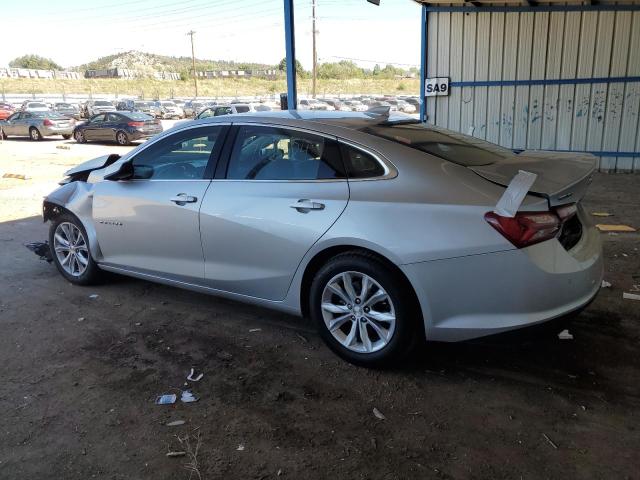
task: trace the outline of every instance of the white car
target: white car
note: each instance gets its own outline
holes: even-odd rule
[[[316,99],[303,99],[299,101],[298,108],[302,110],[316,110],[331,111],[335,111],[335,108],[327,104]]]
[[[177,105],[172,101],[160,101],[154,103],[161,108],[162,112],[162,118],[166,119],[175,118],[180,119],[186,117],[183,109]]]
[[[50,108],[44,103],[42,102],[33,101],[29,102],[24,102],[22,105],[22,111],[29,112],[45,112],[50,111]]]
[[[347,100],[343,102],[345,103],[344,104],[351,108],[351,111],[358,112],[362,112],[367,111],[368,107],[365,104],[358,100]]]

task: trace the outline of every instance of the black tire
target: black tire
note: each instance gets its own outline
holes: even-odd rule
[[[91,256],[87,233],[81,222],[73,215],[69,213],[63,213],[52,220],[50,225],[49,234],[49,244],[53,261],[61,275],[70,282],[77,285],[91,285],[97,283],[101,276],[101,271]],[[58,226],[64,223],[69,223],[75,225],[81,232],[84,237],[88,253],[88,262],[84,271],[82,274],[75,276],[67,272],[61,263],[55,250],[55,234]]]
[[[125,146],[130,145],[131,143],[128,136],[125,132],[120,130],[116,132],[116,136],[115,137],[118,144],[118,145]]]
[[[39,141],[43,139],[42,135],[38,129],[32,126],[29,130],[29,135],[30,139],[34,141]]]
[[[73,136],[69,134],[65,134],[63,135],[62,136],[64,140],[68,140]]]
[[[76,130],[73,135],[76,142],[79,143],[83,144],[87,142],[87,141],[82,130]]]
[[[319,270],[312,281],[309,298],[309,310],[322,338],[332,351],[342,358],[356,365],[373,368],[388,367],[396,364],[407,357],[424,336],[424,329],[416,302],[405,279],[383,261],[374,255],[359,251],[352,251],[337,255]],[[356,272],[367,275],[382,287],[391,301],[395,314],[395,329],[387,343],[381,349],[368,353],[360,353],[347,348],[333,336],[325,322],[322,309],[323,293],[328,283],[338,275],[345,272]],[[348,320],[344,325],[348,331],[352,323],[359,320]]]

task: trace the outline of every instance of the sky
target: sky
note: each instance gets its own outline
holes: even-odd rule
[[[275,64],[285,57],[283,0],[1,0],[3,38],[14,40],[2,43],[0,50],[0,66],[6,66],[12,58],[31,53],[50,58],[65,67],[83,64],[103,56],[131,50],[174,56],[191,56],[191,47],[187,32],[193,29],[196,58],[215,60],[229,60]],[[412,0],[381,0],[378,7],[364,0],[316,0],[318,60],[324,62],[352,59],[362,67],[372,68],[377,63],[407,67],[419,65],[420,39],[420,7]],[[306,69],[310,69],[312,54],[311,0],[294,0],[296,47],[296,55]]]

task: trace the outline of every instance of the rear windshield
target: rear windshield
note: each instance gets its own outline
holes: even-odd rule
[[[68,118],[55,112],[30,112],[33,117],[38,118],[46,118],[57,119]]]
[[[47,108],[47,105],[43,103],[42,103],[33,102],[28,104],[28,108]]]
[[[372,135],[387,139],[436,156],[460,165],[469,167],[489,165],[501,160],[515,157],[515,153],[510,150],[482,140],[445,129],[416,122],[416,123],[384,124],[365,127],[363,131]]]
[[[94,104],[97,106],[111,106],[113,105],[109,102],[105,101],[96,101]]]
[[[248,106],[235,106],[237,113],[242,113],[249,112],[249,110],[250,110]]]
[[[151,120],[154,118],[146,114],[138,112],[137,112],[126,113],[126,117],[132,120],[141,121]]]

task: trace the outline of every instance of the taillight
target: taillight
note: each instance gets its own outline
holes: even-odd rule
[[[44,119],[43,124],[45,126],[52,126],[55,124],[49,119]]]
[[[131,127],[140,127],[144,126],[144,122],[131,121],[133,122],[128,122],[128,124],[127,125]]]
[[[515,217],[507,217],[499,215],[494,212],[489,212],[485,214],[485,220],[515,246],[518,248],[522,248],[554,238],[559,232],[561,225],[560,219],[554,212],[520,212],[516,213]]]

